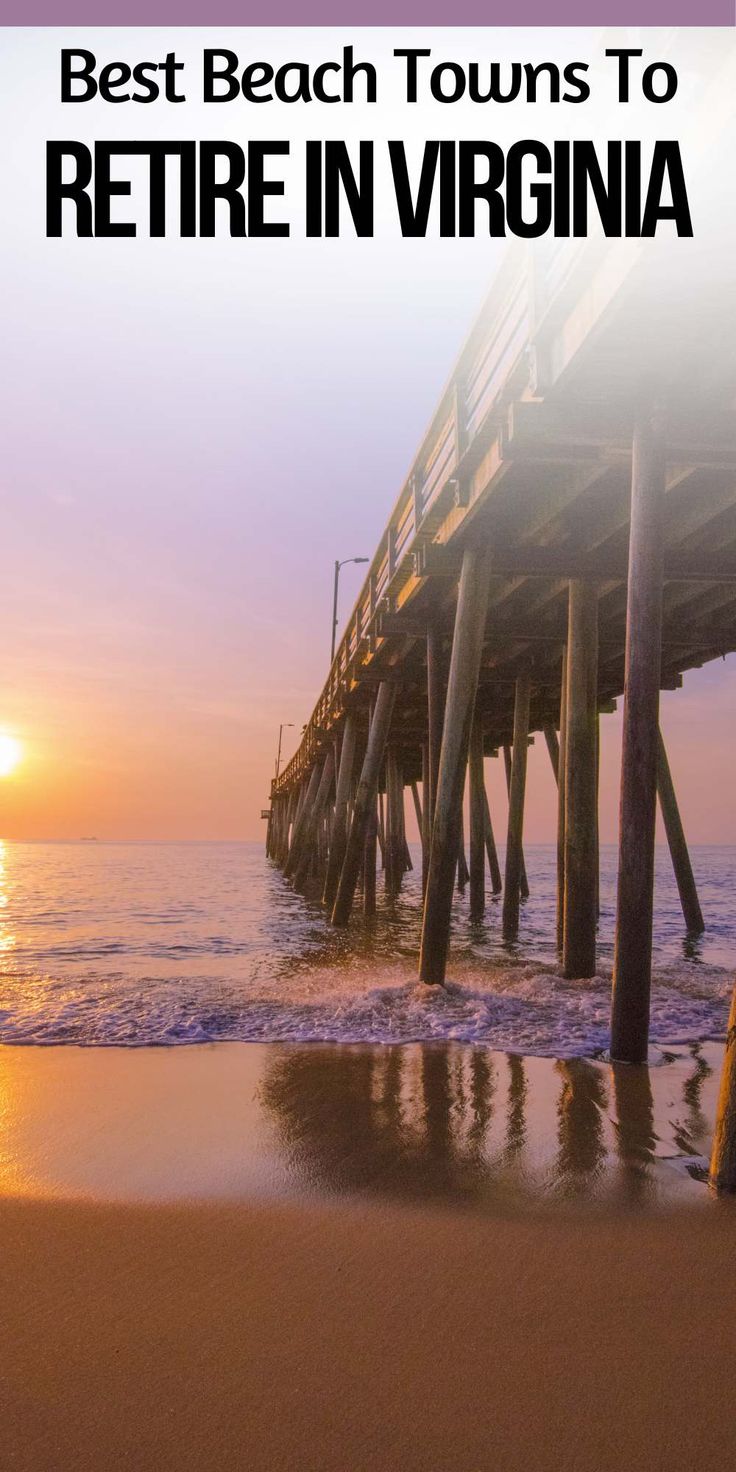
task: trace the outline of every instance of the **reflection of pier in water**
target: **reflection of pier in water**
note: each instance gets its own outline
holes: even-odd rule
[[[334,1045],[275,1049],[262,1084],[262,1101],[276,1125],[291,1170],[320,1191],[399,1197],[408,1201],[432,1198],[497,1210],[530,1202],[588,1200],[623,1206],[653,1204],[683,1190],[699,1191],[684,1169],[673,1170],[669,1160],[704,1156],[708,1147],[707,1118],[713,1119],[716,1071],[700,1048],[675,1053],[665,1066],[649,1070],[577,1059],[563,1062],[501,1054],[468,1045],[345,1046]]]

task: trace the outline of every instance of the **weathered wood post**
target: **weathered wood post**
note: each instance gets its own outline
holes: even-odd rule
[[[299,793],[296,786],[290,790],[283,828],[279,844],[278,861],[282,868],[288,855],[291,829],[295,820],[298,807]]]
[[[502,890],[502,881],[488,799],[484,784],[484,826],[492,895],[499,895]]]
[[[309,783],[309,779],[304,777],[299,786],[297,801],[294,817],[294,827],[290,838],[289,847],[289,852],[291,847],[296,829],[296,825],[299,823],[306,799]]]
[[[374,800],[369,813],[364,844],[363,863],[363,914],[366,919],[372,918],[376,912],[376,875],[377,853],[377,804]]]
[[[446,674],[441,633],[435,624],[430,622],[427,628],[426,644],[427,662],[428,736],[428,794],[429,802],[428,829],[431,836],[438,785],[446,691]]]
[[[363,916],[365,920],[374,919],[376,912],[378,840],[378,792],[369,806],[363,850],[362,865],[362,900]],[[369,734],[375,709],[375,693],[370,698],[368,716],[368,728]],[[355,781],[352,790],[350,817],[351,823],[356,787]]]
[[[463,805],[464,793],[461,793],[461,799],[459,817],[458,853],[457,860],[457,887],[459,892],[463,894],[470,878],[465,849],[464,815]]]
[[[345,926],[349,922],[360,866],[364,852],[366,832],[371,811],[375,806],[378,781],[396,696],[396,686],[388,681],[383,681],[379,686],[369,732],[368,741],[356,794],[346,850],[331,919],[334,926]]]
[[[666,750],[660,728],[658,732],[657,757],[657,791],[684,918],[689,935],[701,935],[705,928],[702,913]]]
[[[324,905],[331,911],[334,901],[347,843],[348,804],[350,795],[356,740],[356,722],[353,713],[348,713],[345,720],[336,788],[335,804],[323,899]]]
[[[318,876],[324,880],[326,869],[329,847],[330,811],[330,804],[329,799],[317,820],[315,842],[313,846],[313,867]],[[334,755],[332,755],[332,762],[334,771]]]
[[[509,793],[509,807],[502,921],[504,939],[514,939],[518,933],[523,853],[522,849],[525,793],[528,747],[531,682],[529,670],[524,670],[517,676],[515,691],[513,745],[513,755]]]
[[[631,1063],[645,1062],[648,1048],[653,908],[657,751],[661,650],[665,452],[659,413],[648,399],[637,410],[633,439],[621,784],[618,886],[611,1024],[611,1057]]]
[[[578,579],[570,581],[567,656],[566,747],[564,882],[563,973],[568,980],[594,976],[596,967],[597,875],[596,810],[597,806],[597,680],[598,596],[596,586]]]
[[[600,916],[600,790],[601,722],[600,711],[596,709],[596,795],[595,818],[596,886],[596,912],[598,919]]]
[[[386,817],[385,840],[385,884],[386,894],[392,897],[398,894],[404,869],[403,794],[403,778],[398,750],[394,745],[388,747],[386,755]]]
[[[736,1193],[736,985],[732,995],[724,1057],[722,1069],[710,1166],[710,1183],[718,1192]]]
[[[505,745],[503,749],[504,763],[507,793],[510,798],[512,771],[512,754],[510,745]],[[522,846],[520,865],[521,863],[520,876],[520,895],[522,899],[527,899],[530,894],[524,855]]]
[[[410,787],[414,809],[417,824],[420,837],[420,839],[423,831],[423,816],[422,805],[416,781],[412,781]]]
[[[560,753],[557,732],[554,726],[548,723],[544,725],[543,731],[556,783],[559,783],[559,773]]]
[[[560,723],[558,769],[557,859],[557,901],[556,922],[558,951],[562,952],[564,927],[565,883],[565,816],[567,767],[566,763],[567,741],[567,648],[563,652],[561,668]]]
[[[313,860],[319,868],[321,827],[334,776],[334,758],[333,749],[329,748],[325,756],[319,783],[311,812],[307,818],[302,837],[301,854],[292,872],[295,887],[301,885],[308,876]]]
[[[310,775],[302,806],[295,823],[292,840],[284,870],[285,877],[290,877],[295,871],[301,859],[304,842],[320,782],[324,761],[318,758],[315,762]]]
[[[426,886],[429,864],[429,855],[431,836],[431,814],[429,792],[429,745],[428,741],[422,744],[422,821],[421,830],[422,852],[422,893],[426,892]]]
[[[268,823],[267,824],[265,849],[267,858],[274,858],[276,815],[276,810],[277,800],[271,794]]]
[[[485,797],[483,727],[481,715],[476,712],[471,728],[468,769],[469,775],[470,819],[470,901],[469,912],[471,921],[482,920],[485,910],[486,806]]]
[[[420,980],[429,984],[442,984],[445,978],[455,872],[457,861],[462,793],[470,730],[475,703],[485,627],[489,588],[489,557],[484,548],[468,547],[464,553],[460,580],[443,728],[436,799],[431,841],[429,870],[423,916],[419,972]]]
[[[298,790],[294,787],[289,796],[289,802],[285,815],[278,857],[282,869],[288,855],[291,832],[295,821],[298,804]]]
[[[403,762],[399,759],[400,782],[398,796],[398,812],[400,825],[401,843],[401,874],[413,870],[413,863],[406,835],[405,806],[405,788]]]

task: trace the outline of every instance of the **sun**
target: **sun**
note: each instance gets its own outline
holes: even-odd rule
[[[20,743],[16,738],[5,732],[0,732],[0,779],[12,774],[22,757],[22,748]]]

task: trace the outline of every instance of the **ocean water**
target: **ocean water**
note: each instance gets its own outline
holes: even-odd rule
[[[419,854],[396,903],[381,901],[375,922],[367,929],[359,918],[347,932],[333,932],[318,904],[295,893],[256,843],[78,843],[0,844],[0,1043],[166,1045],[248,1040],[370,1042],[385,1043],[447,1039],[488,1044],[507,1051],[555,1057],[597,1056],[607,1049],[617,855],[613,846],[601,849],[600,972],[590,981],[570,983],[559,978],[554,944],[555,854],[551,845],[526,848],[531,896],[523,908],[518,944],[502,944],[499,901],[490,901],[485,923],[470,926],[466,899],[456,897],[447,989],[420,988],[415,981],[419,936]],[[652,999],[652,1048],[724,1037],[736,955],[736,848],[702,848],[692,853],[707,929],[701,940],[687,940],[667,850],[658,849],[655,906],[655,974]]]

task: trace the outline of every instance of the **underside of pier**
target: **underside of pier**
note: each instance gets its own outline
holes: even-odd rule
[[[360,892],[368,915],[375,901],[375,857],[382,852],[388,892],[397,892],[407,863],[403,792],[411,787],[423,845],[424,920],[419,970],[427,984],[445,980],[454,884],[469,879],[471,915],[483,915],[487,882],[503,896],[503,934],[514,937],[526,886],[523,835],[527,745],[533,732],[544,733],[558,790],[558,938],[563,972],[572,979],[593,974],[596,962],[599,721],[623,697],[620,864],[611,1044],[613,1056],[635,1062],[647,1057],[655,815],[659,795],[688,930],[699,931],[703,923],[659,723],[659,691],[679,687],[685,672],[736,649],[736,370],[733,271],[689,269],[687,251],[601,240],[560,243],[543,257],[511,251],[462,352],[394,508],[299,749],[273,786],[267,850],[292,875],[316,874],[334,924],[348,924]],[[504,876],[500,873],[484,781],[484,757],[502,754],[507,765],[509,803]],[[470,867],[467,873],[462,797],[468,782]]]

